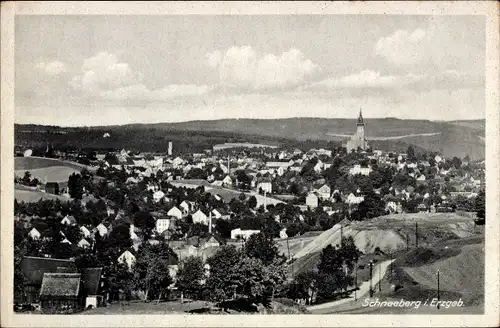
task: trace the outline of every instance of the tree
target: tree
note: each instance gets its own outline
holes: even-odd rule
[[[14,291],[14,300],[23,300],[25,293],[26,282],[27,280],[25,276],[21,267],[21,263],[23,256],[22,248],[19,246],[15,246],[14,249],[14,287],[13,285]]]
[[[243,255],[233,244],[229,246],[223,246],[218,249],[212,257],[208,258],[207,262],[210,267],[210,274],[206,284],[207,288],[209,291],[209,297],[215,301],[222,301],[231,297],[236,291],[236,289],[240,275],[235,274],[238,272],[233,272],[235,267]]]
[[[77,173],[73,173],[69,176],[68,183],[68,190],[71,197],[75,199],[82,199],[83,193],[83,185],[81,175]]]
[[[28,186],[29,186],[31,182],[31,173],[28,171],[27,170],[24,174],[24,175],[22,179],[22,184]]]
[[[407,150],[407,157],[411,160],[415,159],[416,157],[415,151],[413,146],[411,145],[410,145]]]
[[[114,250],[118,253],[120,253],[131,247],[133,243],[130,237],[130,226],[127,224],[119,224],[112,229],[106,241],[107,247]]]
[[[255,196],[253,194],[250,198],[249,196],[248,203],[248,207],[252,209],[254,209],[257,205],[257,200]]]
[[[271,236],[265,234],[261,232],[261,233],[254,234],[249,237],[245,244],[245,252],[247,256],[254,258],[260,259],[264,265],[268,265],[272,263],[277,259],[279,254],[278,247],[276,243]]]
[[[169,246],[164,241],[160,243],[153,245],[149,243],[140,244],[138,251],[137,260],[134,266],[135,277],[136,284],[138,288],[144,290],[146,294],[146,300],[152,299],[154,297],[158,297],[158,301],[164,295],[168,293],[168,287],[172,284],[173,280],[169,273],[169,266],[177,263],[177,256]]]
[[[385,214],[385,206],[383,201],[380,196],[372,191],[366,194],[364,199],[359,205],[357,210],[353,213],[352,218],[356,220],[362,220],[377,217]]]
[[[188,294],[192,297],[199,298],[203,286],[205,275],[205,271],[202,259],[199,257],[189,257],[184,260],[180,266],[176,276],[177,277],[176,286],[183,292]]]

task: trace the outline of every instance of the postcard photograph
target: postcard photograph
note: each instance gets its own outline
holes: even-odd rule
[[[281,14],[263,15],[91,15],[16,15],[14,23],[14,102],[13,177],[12,312],[24,315],[238,315],[261,314],[328,315],[481,315],[485,313],[485,256],[486,198],[486,20],[484,15]]]

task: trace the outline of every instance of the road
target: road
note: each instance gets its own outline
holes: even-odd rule
[[[321,310],[331,308],[353,301],[354,297],[354,292],[350,293],[349,297],[335,301],[330,302],[311,306],[307,307],[308,311]],[[373,270],[372,287],[376,286],[379,281],[384,277],[388,267],[394,260],[387,260],[377,265]],[[359,289],[356,293],[358,299],[369,293],[370,287],[370,280],[362,283],[359,287]]]

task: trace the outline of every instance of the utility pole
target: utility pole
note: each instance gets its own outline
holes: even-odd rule
[[[441,271],[437,270],[437,297],[438,301],[437,305],[437,309],[440,309],[440,272]]]
[[[356,260],[355,277],[355,292],[354,290],[355,301],[357,301],[357,297],[358,281],[357,277],[358,269],[358,263]]]
[[[289,243],[289,239],[288,236],[286,239],[288,252],[289,258],[289,262],[291,259],[291,257]]]
[[[372,280],[373,262],[371,259],[369,263],[370,269],[370,297],[373,297],[373,293]]]
[[[378,283],[379,287],[379,292],[381,292],[381,284],[382,280],[381,273],[381,268],[379,265],[379,272],[378,270],[379,274],[379,285]]]
[[[415,232],[416,244],[416,248],[418,248],[418,224],[416,221],[415,226]]]

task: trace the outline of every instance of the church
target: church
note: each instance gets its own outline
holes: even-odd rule
[[[348,150],[346,151],[351,152],[353,150],[358,150],[358,148],[365,150],[369,148],[368,144],[365,138],[365,125],[362,114],[361,110],[360,109],[359,115],[356,126],[356,133],[344,144],[342,145]]]

